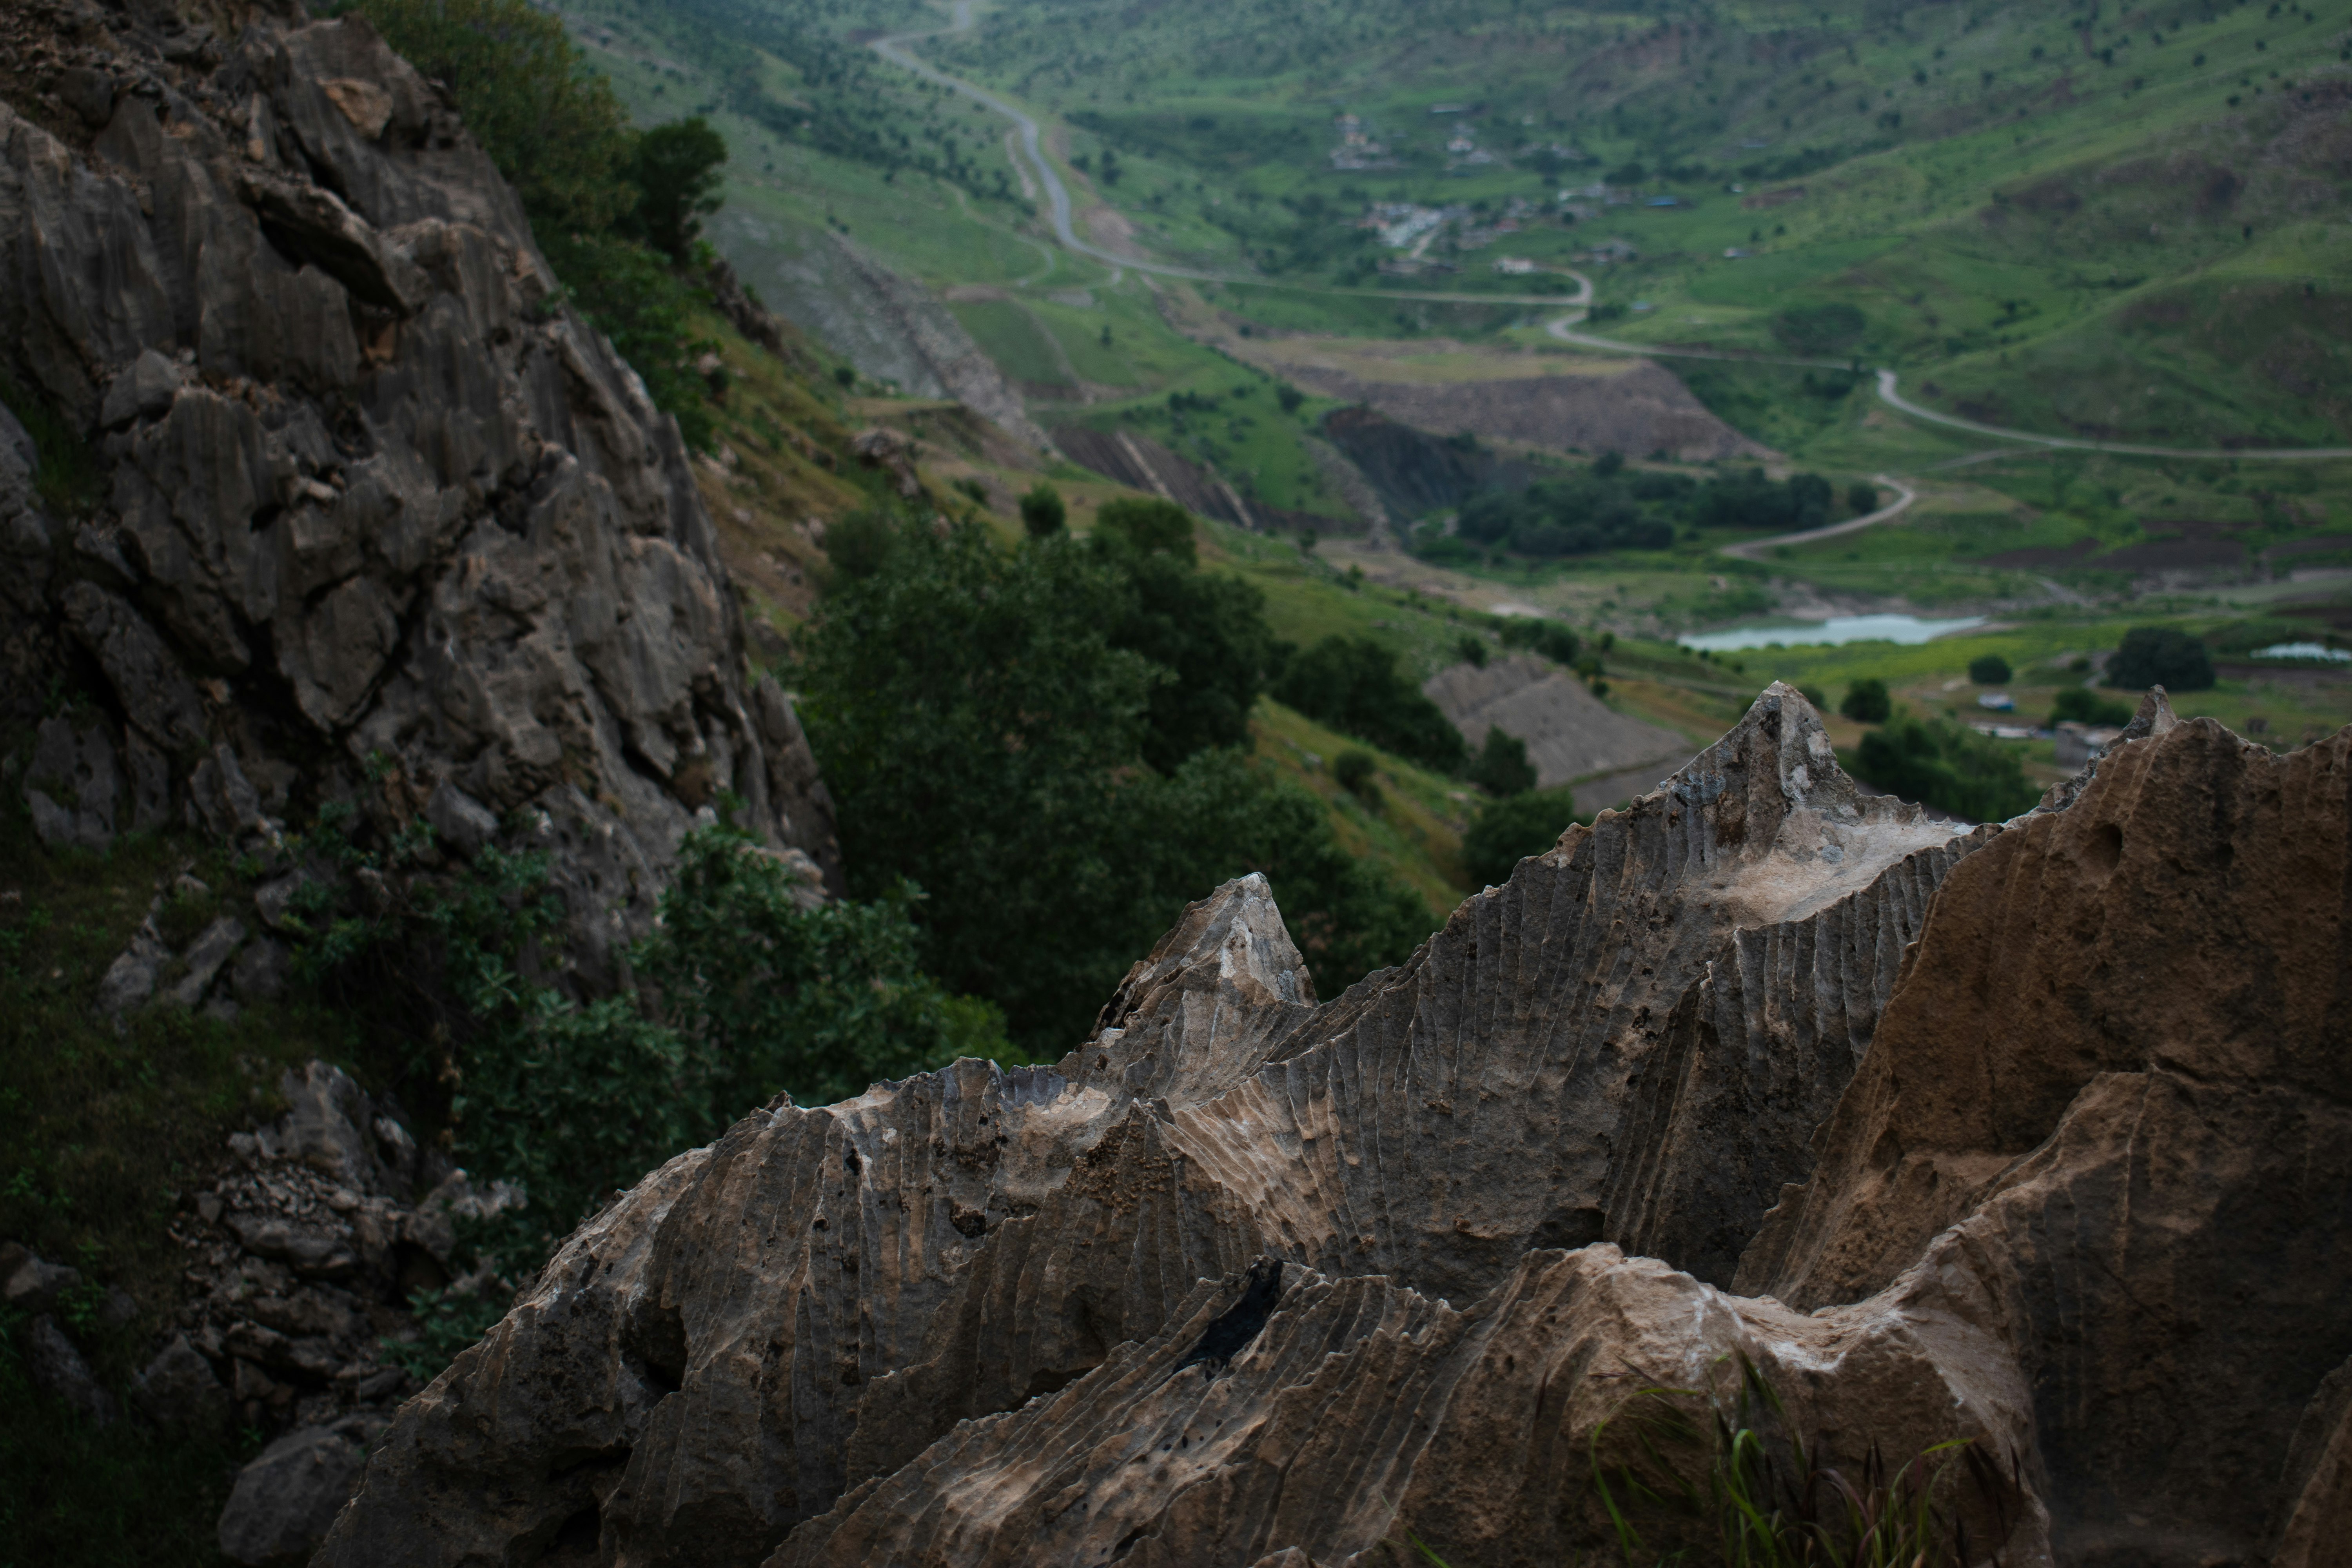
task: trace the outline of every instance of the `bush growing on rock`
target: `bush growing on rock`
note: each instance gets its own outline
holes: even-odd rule
[[[699,215],[717,210],[718,167],[725,162],[725,142],[699,118],[637,132],[607,78],[590,69],[557,16],[520,0],[358,0],[352,7],[421,72],[446,87],[468,131],[515,189],[543,252],[583,313],[639,374],[656,405],[677,417],[688,446],[708,447],[715,436],[707,383],[694,369],[695,359],[716,345],[692,332],[696,289],[674,269],[691,263]]]

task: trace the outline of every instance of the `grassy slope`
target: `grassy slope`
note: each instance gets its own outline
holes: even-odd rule
[[[1770,316],[1786,305],[1834,300],[1861,306],[1871,321],[1859,351],[1927,374],[1948,396],[2040,423],[2177,440],[2341,440],[2343,410],[2311,389],[2342,384],[2322,322],[2347,268],[2324,226],[2343,188],[2344,16],[2178,6],[2086,18],[2025,4],[1963,11],[1838,5],[1696,6],[1660,22],[1563,7],[1491,5],[1260,7],[1239,1],[1107,17],[1108,0],[1036,0],[998,8],[981,35],[932,46],[941,61],[1104,129],[1127,169],[1117,187],[1075,186],[1111,196],[1171,258],[1285,268],[1297,257],[1283,241],[1333,229],[1371,198],[1474,204],[1540,197],[1630,162],[1648,165],[1644,188],[1681,198],[1675,210],[1615,207],[1580,229],[1534,224],[1493,252],[1561,259],[1597,226],[1639,244],[1645,259],[1603,277],[1603,302],[1655,304],[1621,329],[1635,338],[1771,348]],[[1326,161],[1335,106],[1363,116],[1406,162],[1399,170],[1333,171]],[[1450,169],[1439,142],[1461,128],[1503,157],[1494,165]],[[1363,305],[1292,298],[1286,304],[1343,331]],[[1571,145],[1591,161],[1558,169],[1523,149],[1544,142]],[[1433,120],[1425,110],[1441,98],[1476,104],[1474,116]],[[1068,148],[1098,168],[1105,136],[1081,132]],[[1746,197],[1801,184],[1802,198],[1758,209]],[[1344,251],[1302,275],[1340,277],[1360,258]],[[1492,281],[1475,261],[1448,288]]]

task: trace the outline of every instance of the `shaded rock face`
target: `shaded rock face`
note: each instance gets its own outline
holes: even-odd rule
[[[738,613],[674,423],[653,410],[635,375],[557,298],[515,200],[440,95],[356,19],[304,25],[298,7],[220,5],[197,23],[162,6],[47,0],[14,10],[0,111],[0,358],[16,384],[83,435],[100,469],[99,500],[86,517],[57,518],[38,504],[30,443],[0,439],[0,682],[12,707],[39,700],[59,666],[74,671],[95,708],[44,725],[20,790],[48,841],[99,848],[123,829],[178,821],[266,850],[278,820],[340,795],[394,829],[456,795],[469,823],[525,823],[551,847],[585,977],[609,978],[614,943],[643,929],[681,832],[725,790],[743,798],[757,829],[837,874],[827,804],[783,695],[746,681]]]
[[[1642,1294],[1664,1340],[1639,1352],[1661,1365],[1785,1340],[1790,1369],[1866,1342],[1882,1379],[1852,1394],[1875,1430],[1949,1436],[1957,1424],[2022,1440],[2025,1405],[2004,1360],[1968,1361],[1969,1330],[1932,1343],[1890,1321],[1819,1328],[1786,1310],[1719,1295],[1777,1195],[1812,1170],[1810,1140],[1864,1056],[1938,884],[1997,830],[1958,837],[1907,805],[1856,794],[1804,700],[1776,686],[1732,733],[1629,812],[1608,815],[1463,908],[1412,960],[1320,1007],[1262,880],[1246,878],[1201,903],[1118,991],[1090,1041],[1050,1069],[962,1063],[821,1110],[776,1104],[654,1174],[574,1236],[509,1317],[401,1413],[320,1558],[325,1563],[491,1562],[561,1534],[625,1563],[940,1560],[1026,1552],[1016,1521],[1070,1514],[1073,1487],[1122,1490],[1120,1542],[1168,1562],[1250,1561],[1293,1544],[1327,1562],[1373,1545],[1397,1509],[1493,1463],[1474,1434],[1505,1405],[1562,1423],[1487,1538],[1562,1547],[1599,1542],[1554,1506],[1584,1472],[1566,1456],[1620,1395],[1553,1403],[1532,1350],[1449,1429],[1444,1390],[1486,1363],[1496,1305],[1516,1290],[1577,1301],[1592,1339],[1583,1352],[1555,1346],[1569,1387],[1643,1337],[1618,1323],[1612,1292]],[[1280,1440],[1357,1470],[1299,1469],[1294,1503],[1241,1497],[1255,1449],[1216,1447],[1114,1479],[1099,1439],[1141,1423],[1182,1422],[1249,1387]],[[1362,1354],[1433,1389],[1425,1412],[1372,1384],[1320,1405],[1275,1398],[1320,1357],[1362,1342]],[[1440,1438],[1454,1447],[1424,1489],[1415,1455]],[[1047,1488],[1039,1444],[1077,1467]],[[1073,1561],[1093,1548],[1092,1527],[1066,1518]],[[1513,1331],[1544,1342],[1548,1306]]]

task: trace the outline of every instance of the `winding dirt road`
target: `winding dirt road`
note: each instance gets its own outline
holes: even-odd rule
[[[1116,268],[1196,281],[1284,289],[1319,294],[1436,302],[1560,306],[1559,297],[1486,293],[1413,291],[1311,284],[1192,268],[1111,253],[1077,236],[1069,192],[1043,150],[1042,128],[1031,115],[994,93],[929,66],[907,47],[923,40],[969,32],[975,25],[975,0],[951,0],[950,26],[894,35],[872,41],[871,47],[895,66],[980,104],[1013,122],[1021,162],[1045,194],[1053,235],[1065,248]],[[1875,369],[1877,396],[1885,405],[1912,418],[1992,438],[2033,447],[2145,457],[2261,461],[2310,461],[2352,458],[2352,447],[2263,449],[2185,448],[2049,436],[1984,424],[1924,407],[1899,395],[1897,372]],[[1565,312],[1547,325],[1548,336],[1574,346],[1641,357],[1678,357],[1843,370],[1840,362],[1766,356],[1620,342],[1577,331],[1589,316],[1594,289],[1590,278],[1570,272],[1580,287]],[[1890,508],[1832,528],[1738,546],[1727,552],[1738,553],[1856,530],[1896,514],[1911,503],[1911,491],[1881,475],[1880,480],[1903,490],[1905,500]]]

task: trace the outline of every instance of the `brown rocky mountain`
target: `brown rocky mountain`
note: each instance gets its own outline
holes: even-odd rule
[[[184,821],[269,854],[278,821],[343,799],[391,831],[423,816],[465,854],[504,831],[548,847],[572,911],[569,946],[591,984],[605,977],[614,943],[643,929],[682,829],[730,789],[769,840],[835,868],[827,805],[783,694],[746,679],[740,619],[674,422],[654,411],[635,374],[560,300],[512,194],[462,130],[447,100],[357,20],[309,24],[298,5],[221,3],[184,16],[170,5],[30,0],[0,19],[0,365],[26,422],[87,436],[53,449],[95,470],[73,516],[42,501],[39,445],[0,416],[0,683],[12,721],[35,720],[59,668],[88,705],[47,721],[25,795],[46,838],[101,847],[118,831]]]
[[[1992,1460],[1955,1504],[2001,1563],[2334,1562],[2352,1500],[2345,1437],[2352,1140],[2342,1079],[2352,1017],[2352,731],[2283,758],[2149,700],[2126,743],[2031,816],[1962,835],[1851,785],[1804,700],[1776,685],[1735,731],[1666,784],[1465,903],[1411,962],[1318,1006],[1262,882],[1245,879],[1198,905],[1107,1005],[1095,1039],[1050,1068],[963,1064],[817,1110],[779,1102],[657,1172],[579,1231],[503,1323],[400,1414],[319,1561],[341,1565],[529,1560],[632,1563],[1374,1563],[1409,1531],[1456,1564],[1536,1563],[1614,1548],[1594,1458],[1621,1454],[1643,1384],[1718,1388],[1744,1355],[1832,1453],[1906,1456],[1964,1437]]]

